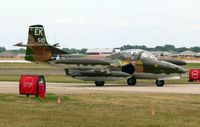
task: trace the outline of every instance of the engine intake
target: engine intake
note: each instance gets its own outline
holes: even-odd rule
[[[129,74],[133,74],[135,71],[135,69],[133,65],[132,64],[128,64],[124,66],[122,66],[122,70],[121,68],[122,72],[124,72]]]

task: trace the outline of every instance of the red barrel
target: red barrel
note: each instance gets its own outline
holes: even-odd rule
[[[189,81],[191,82],[196,81],[200,81],[200,69],[190,69],[189,74]]]
[[[44,83],[40,83],[39,86],[39,97],[41,98],[45,98],[45,88],[46,90]]]
[[[21,75],[20,81],[19,84],[19,88],[20,94],[27,95],[27,96],[31,95],[35,95],[37,98],[39,94],[39,97],[44,98],[45,96],[46,88],[46,84],[45,79],[43,75]]]

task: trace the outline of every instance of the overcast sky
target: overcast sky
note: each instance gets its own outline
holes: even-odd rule
[[[0,0],[0,44],[8,49],[14,49],[13,44],[20,42],[27,42],[28,25],[38,24],[42,24],[45,28],[47,39],[47,41],[51,44],[59,42],[62,47],[75,48],[106,48],[119,47],[126,44],[135,45],[145,45],[149,47],[153,47],[158,45],[173,44],[178,47],[185,46],[185,47],[200,46],[200,0]]]

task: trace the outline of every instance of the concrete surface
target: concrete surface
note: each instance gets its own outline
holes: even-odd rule
[[[149,85],[139,84],[136,86],[119,85],[111,84],[105,84],[105,86],[103,87],[97,87],[93,84],[88,84],[70,83],[47,83],[47,93],[61,94],[76,93],[93,93],[100,92],[98,93],[107,92],[118,92],[139,93],[168,93],[187,94],[200,94],[200,84],[188,84],[174,85],[167,84],[163,87],[157,87],[152,84],[153,85]],[[17,82],[0,82],[0,93],[19,93],[19,83]]]

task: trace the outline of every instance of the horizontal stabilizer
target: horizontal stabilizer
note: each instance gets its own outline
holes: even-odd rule
[[[71,54],[68,52],[66,52],[60,49],[50,45],[46,47],[49,47],[50,51],[54,54]]]
[[[24,42],[21,42],[16,44],[13,46],[22,47],[26,47],[28,46],[22,43]]]
[[[55,44],[51,45],[54,47],[60,47],[59,43],[57,43]]]
[[[69,54],[69,53],[57,48],[55,47],[57,46],[52,46],[48,44],[26,44],[28,45],[24,44],[22,43],[24,42],[20,42],[20,43],[14,45],[14,46],[21,47],[47,47],[51,50],[53,54]],[[56,45],[58,45],[57,43]]]
[[[48,44],[23,44],[23,42],[21,42],[16,44],[13,46],[22,47],[35,47],[48,46],[52,46]]]

